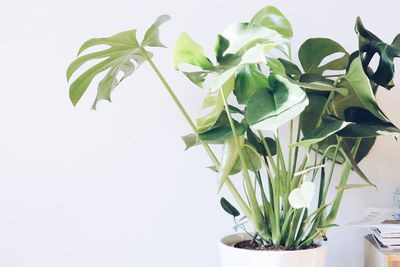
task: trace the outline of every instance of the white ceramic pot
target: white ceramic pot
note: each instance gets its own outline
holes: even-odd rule
[[[292,267],[325,267],[325,259],[327,247],[326,244],[311,249],[291,251],[259,251],[234,248],[233,245],[240,241],[249,240],[249,236],[246,234],[235,234],[224,237],[220,242],[219,247],[220,253],[221,267]]]

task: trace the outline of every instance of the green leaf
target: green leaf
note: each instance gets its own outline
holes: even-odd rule
[[[224,53],[228,48],[230,44],[229,40],[220,35],[218,35],[215,47],[215,52],[217,60],[218,64],[219,63],[223,62],[224,57],[223,56]]]
[[[305,41],[301,46],[298,53],[301,64],[303,68],[306,73],[318,73],[322,74],[325,70],[343,70],[346,68],[349,56],[345,49],[339,44],[331,39],[325,38],[312,38]],[[344,55],[334,60],[323,65],[321,65],[323,59],[337,53],[343,53]]]
[[[146,32],[143,40],[141,44],[144,48],[144,46],[157,47],[166,47],[162,43],[159,38],[159,27],[164,23],[170,20],[171,18],[170,16],[166,15],[161,15],[163,16],[159,16],[156,20]]]
[[[93,107],[95,110],[97,102],[104,99],[110,101],[112,92],[117,85],[134,71],[136,67],[145,61],[145,59],[139,46],[136,36],[136,30],[132,30],[116,34],[108,38],[96,38],[86,41],[81,47],[78,54],[79,55],[87,49],[99,45],[106,45],[109,47],[100,51],[90,53],[80,56],[70,64],[67,70],[67,80],[69,81],[74,73],[84,64],[92,60],[102,59],[101,61],[85,71],[71,83],[69,90],[69,95],[73,104],[76,105],[89,86],[97,75],[106,71],[106,73],[98,85],[97,94]],[[117,75],[123,73],[123,78],[118,79]]]
[[[180,36],[176,44],[174,52],[174,63],[175,69],[179,70],[180,64],[189,64],[200,68],[206,70],[213,68],[213,64],[204,54],[203,48],[196,43],[190,38],[186,32],[183,32]]]
[[[250,128],[247,128],[246,133],[248,141],[257,151],[259,154],[263,156],[267,156],[267,152],[262,141],[261,140]],[[276,143],[274,139],[269,137],[266,137],[265,140],[269,148],[272,155],[272,156],[276,155]]]
[[[250,170],[254,172],[258,171],[261,169],[262,165],[260,157],[256,150],[251,149],[247,143],[243,149],[246,165],[248,168]],[[240,160],[241,159],[237,159],[237,163],[240,167],[241,170],[242,168]]]
[[[360,162],[367,156],[374,145],[376,140],[376,138],[362,138],[358,149],[355,158],[356,163],[358,163]],[[346,139],[345,137],[344,141],[351,149],[355,146],[356,140],[354,139]]]
[[[338,186],[335,188],[339,191],[350,189],[357,188],[368,187],[372,185],[368,184],[347,184],[345,185]]]
[[[305,74],[301,74],[298,78],[299,82],[306,83],[315,83],[324,84],[330,86],[334,86],[334,81],[331,80],[325,77],[321,74],[315,73],[303,73]],[[330,94],[326,92],[325,95],[327,96]]]
[[[234,88],[235,76],[237,71],[242,65],[262,63],[266,63],[265,53],[278,46],[283,44],[284,40],[281,35],[274,31],[261,26],[250,23],[238,23],[232,25],[225,30],[221,35],[218,42],[225,42],[221,46],[217,46],[217,56],[227,64],[226,66],[219,66],[214,70],[219,72],[216,78],[211,82],[210,89],[210,93],[205,99],[203,106],[204,114],[196,121],[196,125],[201,133],[212,128],[223,108],[221,88],[226,99]],[[227,57],[236,59],[228,62],[224,59]],[[229,41],[229,47],[226,46]]]
[[[376,187],[367,177],[359,167],[352,154],[352,153],[351,149],[347,146],[347,144],[342,142],[341,145],[342,149],[344,152],[346,156],[346,157],[349,161],[353,170],[367,183],[372,186]]]
[[[363,68],[368,77],[376,83],[388,89],[392,88],[394,86],[393,82],[394,72],[394,58],[400,57],[400,44],[399,46],[400,35],[396,36],[391,45],[385,43],[372,33],[365,28],[359,16],[356,21],[355,29],[359,39],[359,49],[361,57]],[[372,59],[375,54],[378,54],[380,58],[378,67],[375,72],[370,73],[368,70],[369,65]]]
[[[244,115],[244,111],[243,111],[236,107],[228,104],[229,111],[232,113],[241,114],[239,115]]]
[[[239,149],[242,149],[242,147],[238,147],[235,142],[234,138],[230,139],[229,139],[224,142],[223,150],[221,162],[219,169],[219,180],[218,191],[220,191],[226,180],[232,171],[232,170],[235,166],[238,158],[239,153]],[[244,138],[242,136],[240,139],[240,146],[243,146],[244,142]]]
[[[336,133],[339,136],[350,138],[370,138],[380,136],[382,135],[389,136],[396,138],[400,138],[400,131],[397,127],[388,125],[380,124],[369,125],[367,124],[353,124]]]
[[[259,154],[255,151],[254,150],[249,148],[247,143],[243,148],[242,150],[244,155],[247,168],[251,171],[256,172],[260,170],[262,166],[261,160]],[[229,175],[233,175],[238,173],[242,170],[242,166],[240,158],[238,157],[235,162],[234,165],[230,171]]]
[[[293,32],[292,27],[290,23],[286,17],[275,7],[271,6],[267,6],[256,13],[256,15],[252,18],[251,22],[274,30],[281,34],[281,35],[285,37],[290,38],[293,36]]]
[[[373,115],[372,113],[365,109],[357,107],[354,107],[346,109],[345,114],[346,121],[350,121],[355,123],[338,132],[338,135],[341,136],[351,138],[357,138],[361,137],[368,138],[376,137],[382,135],[387,135],[396,138],[400,138],[400,130],[390,122],[382,121]]]
[[[228,125],[223,125],[215,127],[205,132],[199,134],[199,138],[204,141],[214,141],[214,142],[227,140],[233,137],[233,133],[231,127]],[[245,125],[241,123],[235,122],[235,126],[237,135],[243,135],[246,130],[246,126]]]
[[[268,86],[268,78],[260,71],[256,65],[247,65],[240,67],[236,75],[235,82],[234,91],[233,91],[236,97],[239,104],[246,104],[247,102],[254,94],[258,89]]]
[[[201,88],[203,88],[203,84],[206,78],[206,76],[210,73],[203,71],[200,71],[196,72],[182,72],[188,79]]]
[[[289,147],[304,146],[315,144],[320,142],[324,140],[328,137],[334,134],[343,129],[349,125],[353,123],[352,122],[348,122],[335,119],[334,118],[326,117],[321,125],[321,126],[310,131],[304,136],[303,140],[294,144],[290,144]]]
[[[229,121],[227,113],[223,110],[215,123],[212,128],[204,132],[198,134],[198,138],[195,134],[190,134],[182,137],[182,138],[186,145],[186,149],[196,145],[200,144],[200,141],[204,141],[211,144],[222,144],[225,140],[233,138],[233,133]],[[233,120],[236,130],[237,136],[241,136],[245,133],[247,126],[245,123],[240,123],[235,120]]]
[[[347,74],[343,76],[337,81],[338,85],[348,88],[350,92],[351,90],[355,93],[365,109],[369,110],[373,115],[383,121],[387,121],[387,118],[379,107],[376,100],[374,93],[371,87],[370,81],[364,72],[360,58],[356,58],[351,63]]]
[[[309,100],[309,104],[301,115],[302,117],[300,124],[303,135],[307,135],[311,130],[315,129],[317,125],[319,120],[323,115],[322,113],[327,100],[326,96],[322,94],[313,92],[309,92],[308,91],[307,96]]]
[[[202,140],[201,140],[196,136],[197,135],[192,133],[181,137],[185,144],[186,145],[185,150],[186,150],[194,146],[200,145]],[[225,143],[222,141],[216,140],[214,141],[207,141],[208,144],[213,144],[217,145]]]
[[[322,94],[312,92],[307,94],[310,102],[302,114],[301,128],[303,135],[307,135],[311,130],[315,129],[320,116],[322,112],[324,106],[327,100],[326,96]],[[362,138],[361,143],[357,152],[355,159],[357,163],[363,160],[367,156],[369,152],[372,148],[375,142],[376,138]],[[326,138],[317,145],[313,145],[312,148],[316,151],[318,148],[318,153],[323,154],[325,153],[326,149],[332,145],[337,145],[337,136],[331,136]],[[355,146],[355,139],[351,138],[343,138],[342,142],[347,144],[351,149]],[[340,116],[336,113],[335,115],[342,120],[352,122],[360,122],[345,116],[343,111],[338,112],[344,115]],[[340,99],[350,98],[350,100],[347,106],[352,104],[356,105],[357,102],[353,102],[358,100],[356,95],[354,99],[350,93],[348,97],[344,97],[340,96]],[[334,149],[331,149],[326,152],[326,157],[333,160],[334,153]],[[344,163],[344,158],[340,152],[335,159],[339,163]],[[331,104],[337,112],[340,104],[335,102],[334,99]],[[346,131],[347,127],[353,127],[353,125],[349,125],[342,131]]]
[[[278,59],[270,57],[267,57],[267,64],[270,69],[270,72],[273,74],[282,75],[280,76],[285,76],[287,75],[286,70],[283,64]]]
[[[200,140],[197,138],[196,134],[189,134],[181,137],[184,142],[186,146],[185,150],[186,150],[192,147],[200,144]]]
[[[219,53],[219,57],[222,58],[226,55],[233,54],[240,56],[244,55],[245,52],[257,45],[261,45],[260,52],[266,52],[280,45],[285,44],[285,40],[280,34],[275,31],[253,23],[235,23],[230,26],[226,29],[220,34],[223,38],[229,42],[229,47],[223,49],[223,54]]]
[[[291,62],[281,58],[279,58],[277,59],[281,62],[285,69],[287,75],[292,76],[296,76],[301,75],[301,71],[298,66]]]
[[[276,75],[269,75],[269,82],[270,88],[265,88],[258,90],[248,102],[246,110],[246,120],[254,129],[274,131],[282,125],[297,117],[304,109],[308,104],[308,99],[304,91],[298,86],[293,84],[283,77]]]
[[[220,201],[221,206],[224,210],[226,212],[234,217],[236,217],[240,216],[240,212],[229,202],[224,198],[222,197]]]

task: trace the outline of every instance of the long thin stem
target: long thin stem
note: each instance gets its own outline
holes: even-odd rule
[[[292,147],[289,147],[289,152],[288,167],[289,177],[293,176],[292,175],[291,170],[292,165],[293,149]],[[289,140],[290,144],[294,143],[293,142],[293,127],[294,123],[292,119],[290,122]]]

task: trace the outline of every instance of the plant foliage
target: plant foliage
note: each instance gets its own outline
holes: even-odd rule
[[[348,189],[374,185],[357,165],[368,153],[379,136],[400,137],[400,131],[384,113],[375,96],[379,85],[388,89],[393,88],[394,59],[400,56],[400,39],[399,34],[391,44],[386,44],[363,26],[360,17],[356,21],[356,33],[359,39],[359,50],[350,55],[338,42],[327,38],[312,38],[305,41],[298,51],[299,67],[291,58],[290,39],[293,35],[293,29],[288,19],[276,7],[268,6],[259,11],[250,21],[232,24],[217,36],[213,55],[206,55],[203,48],[185,32],[180,35],[174,50],[174,68],[182,72],[193,84],[204,89],[204,95],[201,115],[193,121],[164,77],[152,61],[152,54],[149,50],[154,47],[165,47],[159,39],[159,27],[168,20],[168,16],[160,16],[145,33],[142,42],[137,41],[136,30],[126,31],[107,38],[92,38],[81,46],[77,59],[72,62],[67,71],[67,79],[77,76],[70,84],[70,96],[72,103],[76,105],[97,76],[102,75],[97,87],[97,95],[92,108],[101,100],[110,100],[112,92],[120,82],[129,76],[144,62],[148,62],[191,127],[193,132],[183,137],[187,149],[201,144],[214,164],[209,168],[218,173],[218,190],[224,186],[229,190],[240,209],[235,208],[227,199],[222,198],[220,202],[223,209],[235,219],[236,228],[245,229],[246,220],[250,222],[256,234],[254,238],[258,243],[288,249],[298,249],[310,247],[315,240],[326,235],[327,229],[333,226],[344,191]],[[358,184],[347,184],[352,169],[363,180]],[[374,54],[380,55],[379,67],[374,73],[369,66]],[[342,165],[342,173],[338,183],[332,179],[337,165]],[[215,155],[210,145],[217,146],[222,145],[221,157]],[[95,48],[99,45],[107,45],[104,49],[86,53],[87,49]],[[280,138],[287,133],[289,142],[284,144]],[[244,216],[238,224],[236,219],[242,212]],[[92,66],[86,67],[87,62],[95,62]],[[335,189],[333,197],[327,193]],[[237,189],[238,184],[242,185],[243,191]],[[82,70],[81,75],[76,75],[77,70]]]

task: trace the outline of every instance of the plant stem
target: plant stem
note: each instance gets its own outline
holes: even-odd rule
[[[292,163],[293,151],[292,147],[289,147],[289,154],[288,167],[289,177],[293,176],[292,175],[291,171]],[[294,123],[292,119],[290,122],[289,143],[290,142],[291,145],[293,142],[293,125]]]
[[[336,218],[343,195],[344,191],[343,189],[338,191],[334,201],[330,212],[327,218],[326,219],[326,224],[332,224]],[[346,161],[344,165],[343,170],[340,181],[338,186],[343,186],[347,184],[349,177],[351,169],[351,163],[349,159],[346,159]],[[353,158],[356,155],[361,142],[361,138],[358,138],[353,149],[352,154]]]
[[[185,109],[171,88],[166,80],[153,62],[145,49],[141,48],[143,54],[153,70],[156,74],[177,106],[184,117],[192,129],[194,133],[198,136],[198,132],[197,128]],[[252,218],[252,213],[250,209],[228,176],[225,183],[242,210],[249,219]],[[207,154],[210,158],[214,166],[218,169],[220,164],[214,153],[206,142],[200,141]]]
[[[296,145],[294,156],[292,171],[293,176],[295,172],[296,172],[298,156],[299,151],[299,147],[297,146]],[[297,131],[296,142],[297,144],[300,140],[301,130],[302,119],[302,116],[300,114],[298,125]]]
[[[337,159],[337,154],[338,156],[339,149],[341,145],[342,139],[343,138],[339,137],[338,140],[334,154],[334,156],[332,160],[332,163],[328,177],[328,178],[323,195],[323,200],[322,202],[324,203],[329,189],[333,174]]]
[[[230,125],[232,131],[236,146],[238,147],[238,151],[239,157],[242,167],[242,171],[247,191],[249,195],[250,204],[250,208],[252,212],[252,217],[254,226],[257,233],[262,237],[268,240],[269,238],[267,227],[256,196],[251,179],[247,165],[245,156],[242,150],[242,146],[239,140],[236,130],[227,101],[222,88],[220,88],[222,100],[225,108]]]

